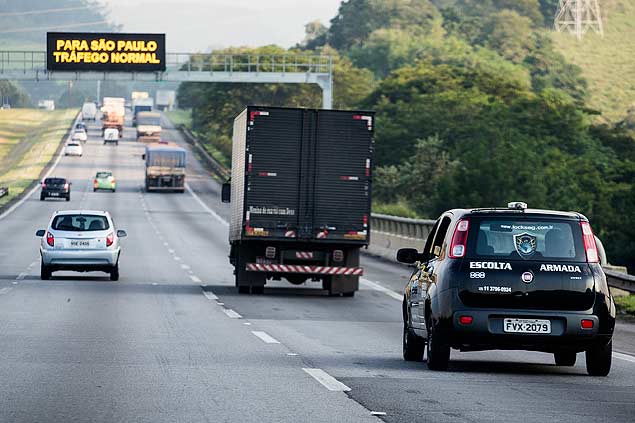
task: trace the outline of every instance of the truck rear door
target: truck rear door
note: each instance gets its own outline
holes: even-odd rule
[[[369,113],[321,110],[317,114],[316,129],[314,206],[314,236],[319,239],[355,240],[366,241],[368,237],[368,222],[370,210],[371,159],[372,151],[374,115]]]

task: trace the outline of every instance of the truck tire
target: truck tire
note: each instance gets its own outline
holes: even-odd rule
[[[255,294],[260,293],[264,290],[264,286],[266,282],[266,276],[264,273],[254,272],[250,272],[246,270],[246,264],[255,261],[256,257],[256,252],[253,246],[247,245],[238,245],[236,248],[235,284],[238,289],[239,293],[247,293],[250,291]]]

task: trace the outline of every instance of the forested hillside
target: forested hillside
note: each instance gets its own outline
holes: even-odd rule
[[[635,170],[635,153],[633,136],[626,130],[596,123],[597,113],[589,103],[589,87],[580,68],[567,60],[554,44],[550,28],[557,0],[351,0],[344,2],[328,27],[314,22],[307,26],[307,37],[293,50],[334,55],[336,59],[335,84],[336,107],[370,108],[377,111],[374,195],[376,210],[433,218],[444,210],[455,207],[501,206],[512,200],[524,200],[534,207],[576,210],[588,215],[601,238],[606,239],[611,261],[625,263],[635,256],[634,231],[629,223],[635,216],[635,190],[632,183]],[[222,151],[229,153],[231,120],[246,103],[319,107],[319,90],[310,87],[184,84],[180,93],[180,104],[194,107],[194,126]],[[283,52],[274,46],[250,51]]]

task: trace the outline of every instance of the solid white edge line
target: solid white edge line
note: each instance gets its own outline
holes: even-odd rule
[[[241,319],[242,317],[240,314],[231,309],[228,309],[224,308],[223,311],[229,318],[236,319]]]
[[[201,206],[202,207],[217,220],[222,224],[229,227],[229,223],[204,203],[196,193],[192,190],[190,186],[186,182],[185,187],[186,189],[192,196]]]
[[[613,357],[614,357],[621,360],[627,361],[633,363],[635,363],[635,356],[630,355],[617,352],[613,352]]]
[[[396,300],[401,301],[403,300],[403,295],[382,286],[377,283],[364,278],[360,278],[360,282],[373,290],[381,292],[387,295]]]
[[[21,199],[0,215],[0,220],[4,219],[7,216],[29,199],[35,192],[41,186],[36,183],[34,187],[25,195]],[[41,179],[44,179],[50,176],[57,166],[61,160],[64,155],[64,148],[62,147],[58,155],[53,164],[43,176]],[[76,118],[73,122],[68,137],[60,143],[64,143],[68,141],[72,135],[72,131],[75,127],[76,124],[79,120],[80,115],[79,111]]]
[[[253,334],[264,342],[268,344],[280,344],[280,342],[265,332],[263,331],[252,331],[252,335]]]
[[[346,392],[351,391],[351,388],[342,383],[327,373],[323,370],[318,368],[303,368],[303,372],[304,371],[329,390],[332,391],[337,391]]]
[[[0,295],[3,295],[7,293],[12,290],[12,287],[5,287],[0,289]]]

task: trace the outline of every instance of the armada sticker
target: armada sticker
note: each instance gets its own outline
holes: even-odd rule
[[[553,272],[560,272],[579,273],[583,273],[580,267],[576,265],[558,264],[541,264],[540,271]]]
[[[470,269],[480,269],[503,270],[512,270],[511,263],[495,262],[470,262]]]

